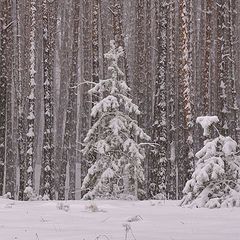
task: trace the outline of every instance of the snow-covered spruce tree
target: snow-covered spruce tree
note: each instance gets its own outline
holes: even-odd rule
[[[189,205],[192,207],[206,207],[210,208],[229,207],[236,206],[240,207],[240,157],[236,155],[237,143],[230,137],[220,135],[213,139],[208,139],[204,142],[204,146],[200,151],[196,153],[196,157],[199,159],[196,165],[196,169],[192,175],[192,179],[187,182],[183,192],[185,195],[182,200],[181,205]],[[219,122],[218,117],[214,116],[197,117],[197,123],[200,123],[204,130],[204,136],[209,136],[209,129],[213,123]]]
[[[131,118],[131,114],[139,115],[140,113],[138,108],[127,95],[130,90],[124,79],[124,73],[118,68],[118,61],[119,57],[123,56],[124,52],[122,47],[116,47],[115,40],[110,41],[111,50],[103,56],[109,60],[110,64],[108,69],[111,74],[111,78],[104,80],[100,80],[93,88],[89,90],[89,94],[96,94],[103,97],[100,101],[95,104],[91,111],[91,115],[96,121],[88,133],[84,141],[84,145],[83,154],[86,155],[95,152],[97,155],[97,160],[90,168],[83,182],[82,189],[88,191],[83,197],[83,199],[104,198],[116,199],[128,196],[137,197],[137,186],[138,182],[142,182],[144,179],[142,164],[144,157],[144,151],[141,144],[137,143],[136,139],[150,140],[150,138],[138,125],[136,121]]]

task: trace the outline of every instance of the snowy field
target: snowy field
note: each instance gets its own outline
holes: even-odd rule
[[[131,239],[141,240],[240,240],[240,208],[220,209],[196,209],[182,208],[177,206],[178,202],[174,201],[91,201],[67,201],[66,211],[62,209],[58,202],[20,202],[4,199],[0,199],[0,240],[106,240],[133,240]],[[95,204],[99,211],[93,212],[86,207],[92,204]],[[126,228],[129,229],[126,236]]]

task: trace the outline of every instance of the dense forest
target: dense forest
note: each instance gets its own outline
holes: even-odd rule
[[[115,40],[116,47],[122,47],[123,53],[118,62],[119,67],[124,74],[124,80],[131,89],[128,96],[139,109],[141,113],[131,115],[151,139],[144,143],[145,157],[142,163],[145,179],[138,187],[138,199],[153,198],[161,193],[168,199],[180,199],[186,182],[194,171],[196,159],[194,155],[203,145],[202,129],[194,122],[198,116],[216,115],[219,119],[218,127],[224,136],[231,136],[238,144],[240,139],[239,124],[240,84],[240,50],[239,45],[240,27],[240,0],[88,0],[0,0],[0,6],[0,195],[10,192],[13,199],[26,200],[26,189],[33,188],[35,195],[48,195],[50,199],[81,199],[85,193],[81,188],[89,169],[98,158],[98,154],[83,155],[84,140],[97,119],[90,112],[102,96],[88,91],[102,80],[110,77],[108,59],[103,55],[110,50],[110,40]],[[140,141],[136,135],[136,141]]]

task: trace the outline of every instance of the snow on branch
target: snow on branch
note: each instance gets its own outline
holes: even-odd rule
[[[202,127],[204,131],[203,135],[206,136],[210,135],[209,134],[209,127],[214,123],[218,123],[219,121],[218,117],[216,116],[200,116],[202,117],[198,117],[196,120],[196,123],[199,123]]]

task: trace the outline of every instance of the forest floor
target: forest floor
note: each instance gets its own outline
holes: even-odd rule
[[[177,207],[179,202],[175,201],[88,201],[70,201],[66,202],[52,201],[43,201],[21,202],[0,198],[0,239],[3,240],[127,240],[213,240],[240,240],[240,208],[218,209],[194,209]]]

